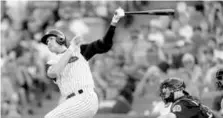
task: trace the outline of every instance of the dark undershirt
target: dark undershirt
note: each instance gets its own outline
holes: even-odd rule
[[[114,36],[115,30],[116,27],[111,25],[108,30],[106,34],[101,41],[100,39],[92,42],[88,44],[84,44],[80,46],[81,50],[81,54],[84,56],[87,61],[92,58],[95,54],[99,54],[108,52],[112,47],[113,43],[113,40],[112,40]]]

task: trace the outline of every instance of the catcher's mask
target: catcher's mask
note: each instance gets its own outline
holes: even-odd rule
[[[181,79],[177,78],[170,78],[166,80],[161,83],[159,91],[159,95],[162,99],[166,105],[172,102],[174,102],[174,92],[179,91],[183,91],[184,94],[189,95],[188,92],[185,91],[186,86],[185,84]]]
[[[51,36],[55,36],[56,38],[56,42],[61,45],[65,45],[67,47],[66,37],[65,36],[61,31],[55,29],[51,29],[53,30],[50,30],[43,36],[41,40],[42,42],[43,43],[47,45],[47,38]]]
[[[223,90],[223,69],[219,69],[216,73],[216,81],[217,89],[219,90]]]

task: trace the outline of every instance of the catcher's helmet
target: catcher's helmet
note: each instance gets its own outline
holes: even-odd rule
[[[164,88],[169,88],[175,91],[179,90],[183,90],[187,87],[186,86],[183,80],[182,80],[178,78],[170,78],[162,82],[160,87],[161,89]]]
[[[177,91],[181,91],[182,90],[184,94],[188,95],[188,94],[185,90],[186,86],[183,80],[182,80],[178,78],[171,78],[167,79],[161,83],[159,91],[160,98],[161,97],[166,105],[167,103],[172,102],[174,101],[174,96],[173,98],[174,94],[173,93]],[[168,89],[168,91],[165,90]]]
[[[216,79],[218,80],[222,80],[223,78],[223,69],[219,69],[216,73]]]
[[[217,85],[217,89],[222,90],[223,90],[223,81],[222,83],[223,79],[223,69],[219,69],[216,73],[216,77],[217,81],[216,83]]]
[[[56,41],[58,44],[67,46],[66,38],[64,34],[60,31],[55,29],[51,29],[53,30],[49,30],[42,38],[41,41],[45,44],[47,44],[47,38],[51,36],[55,36],[56,37]]]

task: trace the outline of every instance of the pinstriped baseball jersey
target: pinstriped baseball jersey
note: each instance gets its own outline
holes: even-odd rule
[[[104,37],[103,40],[98,40],[88,44],[81,45],[78,53],[75,53],[63,70],[56,79],[55,83],[57,84],[64,99],[58,106],[45,115],[45,118],[93,118],[93,117],[96,113],[98,109],[98,99],[97,95],[94,90],[94,83],[89,66],[87,60],[91,59],[95,54],[99,54],[104,53],[111,49],[113,43],[112,39],[114,35],[115,27],[116,26],[110,26],[109,30],[108,31]],[[47,69],[50,65],[57,63],[63,54],[58,54],[57,57],[48,62],[47,67],[46,65]],[[75,96],[71,97],[72,98],[67,99],[67,95],[70,95],[71,93],[75,93]],[[79,89],[80,89],[84,90],[82,94],[76,94]]]
[[[69,60],[67,64],[64,69],[60,72],[58,77],[57,77],[55,82],[58,86],[60,90],[63,99],[56,108],[51,111],[45,115],[45,118],[89,118],[93,117],[96,113],[98,109],[98,100],[97,95],[94,91],[94,83],[90,69],[88,62],[85,59],[81,54],[80,49],[77,51],[73,52],[73,55]],[[62,54],[57,55],[57,57],[47,63],[50,65],[57,63],[64,53]],[[78,93],[78,89],[79,90],[82,89],[84,93],[80,94],[78,94],[68,99],[66,97],[72,93]]]
[[[96,93],[92,91],[87,91],[89,92],[84,92],[83,94],[72,97],[66,100],[60,104],[54,109],[48,113],[46,114],[44,118],[93,118],[93,117],[96,113],[98,109],[98,100],[97,95]]]
[[[65,67],[63,71],[60,74],[59,72],[59,77],[57,77],[55,82],[58,86],[60,90],[62,97],[66,97],[70,94],[74,92],[76,94],[79,89],[90,88],[94,88],[94,83],[89,65],[87,61],[85,59],[80,53],[80,51],[75,51],[77,52],[74,52],[68,63]],[[58,54],[57,58],[53,59],[55,60],[51,60],[47,63],[51,65],[57,63],[62,56],[64,54]]]

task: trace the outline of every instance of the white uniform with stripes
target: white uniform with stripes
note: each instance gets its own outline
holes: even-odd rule
[[[67,64],[64,69],[60,74],[60,75],[56,80],[55,82],[58,86],[60,90],[63,100],[57,107],[48,113],[45,117],[46,118],[92,118],[96,113],[98,109],[98,99],[97,95],[94,90],[94,83],[90,69],[88,62],[85,59],[78,50],[73,56],[78,57],[73,59],[76,60],[72,62]],[[58,57],[53,60],[49,60],[48,64],[52,64],[56,63],[63,54],[58,54]],[[75,93],[75,96],[72,97],[68,99],[66,99],[67,96],[71,94],[71,93]],[[82,89],[84,93],[80,94],[78,93],[78,89],[79,90]]]

